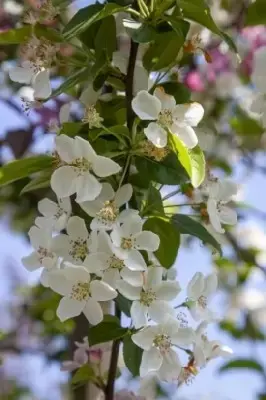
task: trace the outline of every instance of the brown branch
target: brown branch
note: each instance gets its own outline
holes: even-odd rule
[[[133,90],[134,76],[135,67],[138,49],[138,43],[136,43],[131,40],[130,51],[128,66],[127,70],[126,83],[126,88],[125,90],[126,94],[126,98],[127,120],[127,125],[129,129],[130,131],[131,129],[133,124],[134,118],[134,113],[132,109]]]

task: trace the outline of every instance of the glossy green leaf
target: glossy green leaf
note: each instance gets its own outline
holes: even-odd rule
[[[238,359],[230,361],[222,366],[219,370],[220,373],[223,372],[234,369],[247,369],[259,372],[259,373],[264,374],[264,369],[263,367],[258,361],[246,358],[242,358],[244,359]]]
[[[261,25],[265,25],[266,23],[266,5],[265,0],[256,0],[256,1],[250,4],[247,11],[245,25],[248,26]]]
[[[71,381],[72,384],[83,383],[87,382],[91,380],[95,377],[95,373],[93,368],[87,364],[81,366],[75,373]]]
[[[23,159],[13,161],[6,164],[0,168],[0,186],[6,185],[23,178],[28,177],[33,173],[41,171],[52,167],[53,158],[49,156],[39,155],[40,156],[35,156]]]
[[[64,122],[62,125],[60,132],[60,134],[64,134],[71,137],[75,136],[79,133],[82,128],[83,124],[80,122]]]
[[[221,254],[222,254],[221,247],[219,243],[216,240],[207,230],[204,226],[190,217],[186,215],[181,214],[177,214],[173,216],[172,221],[176,226],[181,234],[188,234],[194,236],[198,238],[204,243],[209,244]]]
[[[102,51],[106,52],[107,55],[109,59],[112,59],[112,55],[113,53],[116,49],[117,45],[116,30],[116,26],[115,19],[113,16],[109,16],[102,20],[94,41],[95,45],[95,49],[97,53],[101,53]]]
[[[191,180],[191,183],[195,189],[196,188],[199,187],[204,180],[206,167],[205,162],[205,158],[203,153],[199,146],[197,146],[192,149],[188,149],[179,138],[175,135],[170,135],[170,141],[172,148],[176,153],[181,164],[184,168],[188,174]]]
[[[22,27],[15,29],[11,29],[4,31],[0,32],[0,45],[19,44],[26,42],[32,34],[32,28],[29,24]],[[44,37],[55,42],[61,42],[63,39],[59,32],[58,32],[53,29],[37,24],[34,29],[35,35],[39,38]]]
[[[91,25],[96,22],[114,14],[121,11],[125,10],[125,7],[118,5],[114,3],[109,3],[105,5],[95,4],[86,7],[79,10],[69,22],[66,26],[63,31],[64,37],[68,40],[80,34],[84,31]]]
[[[164,210],[161,195],[159,190],[155,188],[151,183],[148,190],[147,200],[144,209],[144,215],[153,215],[160,214],[160,215],[164,214]]]
[[[141,43],[148,43],[152,41],[156,38],[157,33],[155,29],[151,26],[144,23],[143,23],[136,29],[130,28],[132,27],[127,27],[127,31],[133,40],[134,42]]]
[[[190,20],[194,21],[204,26],[210,30],[214,33],[220,36],[229,46],[237,54],[237,49],[235,44],[231,37],[220,30],[213,19],[211,15],[210,8],[206,4],[206,0],[180,0],[178,4],[182,12],[183,17]]]
[[[148,182],[152,180],[153,181],[163,184],[171,185],[175,185],[179,184],[183,182],[187,179],[185,171],[179,161],[177,156],[173,153],[170,153],[162,162],[157,162],[149,158],[136,157],[136,166],[140,174],[143,175],[143,179],[146,178]]]
[[[62,93],[67,93],[75,86],[80,83],[85,82],[88,80],[90,74],[90,70],[87,66],[83,68],[79,69],[67,78],[64,81],[59,87],[52,92],[51,98],[59,95]]]
[[[20,193],[21,195],[28,192],[34,191],[40,189],[47,188],[50,186],[50,182],[52,171],[53,170],[49,170],[48,172],[43,173],[39,176],[34,178],[26,185],[24,187],[21,191]]]
[[[175,99],[177,104],[181,104],[190,102],[191,93],[189,89],[184,85],[182,83],[176,82],[164,82],[159,85],[164,88],[165,92],[170,95],[174,96]]]
[[[126,366],[134,377],[139,375],[139,370],[141,362],[143,350],[137,346],[135,344],[132,340],[130,336],[126,336],[123,341],[123,355],[124,361]]]
[[[175,261],[177,256],[180,243],[180,235],[179,231],[174,224],[160,218],[148,218],[144,224],[143,229],[146,230],[151,231],[159,236],[160,240],[160,245],[158,250],[154,253],[157,258],[163,267],[168,269],[173,265]]]
[[[115,299],[115,301],[119,308],[126,316],[131,317],[130,310],[132,302],[120,294],[118,294],[118,295]]]
[[[118,339],[120,339],[125,336],[128,332],[128,329],[120,326],[120,323],[118,319],[114,317],[115,318],[109,318],[114,316],[105,316],[104,320],[96,326],[92,326],[89,330],[88,335],[89,342],[91,346],[97,344],[106,342]]]

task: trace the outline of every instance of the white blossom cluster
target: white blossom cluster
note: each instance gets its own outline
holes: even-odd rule
[[[178,281],[171,279],[171,273],[166,274],[153,255],[160,245],[159,235],[143,229],[144,221],[136,210],[127,207],[133,192],[131,184],[120,184],[116,192],[110,183],[101,179],[120,173],[121,167],[111,159],[96,154],[89,142],[80,137],[71,138],[65,135],[58,135],[56,139],[56,167],[51,178],[51,186],[58,199],[57,203],[45,198],[39,202],[38,207],[41,216],[37,217],[29,235],[34,251],[28,256],[23,258],[23,265],[30,271],[42,267],[41,283],[63,296],[56,312],[62,322],[83,312],[93,326],[104,320],[100,302],[114,300],[119,293],[132,302],[130,313],[135,332],[132,336],[133,342],[144,350],[139,375],[144,376],[152,372],[157,374],[160,379],[170,381],[179,378],[185,380],[209,360],[220,355],[229,355],[231,351],[215,341],[209,341],[204,333],[207,324],[214,319],[213,313],[208,309],[208,298],[217,288],[217,277],[215,273],[206,277],[200,272],[195,274],[187,287],[187,298],[181,306],[187,307],[195,320],[201,322],[195,331],[187,326],[187,318],[174,307],[174,303],[181,290]],[[70,199],[71,195],[89,217],[86,221],[73,213]],[[176,349],[184,349],[190,355],[187,369],[182,368]],[[149,256],[149,262],[145,261],[144,252]]]

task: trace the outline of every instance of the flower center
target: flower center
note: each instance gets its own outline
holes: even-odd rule
[[[84,116],[82,120],[82,122],[90,124],[89,125],[89,127],[90,129],[96,127],[94,128],[99,128],[101,127],[101,123],[103,120],[103,119],[97,111],[94,105],[91,105],[86,108]]]
[[[130,238],[122,238],[121,241],[121,248],[127,250],[128,250],[132,248],[134,243],[134,239]]]
[[[158,121],[159,125],[163,126],[161,127],[170,128],[172,126],[173,122],[173,118],[172,111],[169,109],[165,109],[167,110],[162,110],[159,114]]]
[[[75,261],[84,260],[88,253],[88,251],[87,240],[78,239],[76,240],[72,240],[70,241],[71,249],[69,252],[69,253],[73,258]]]
[[[141,149],[145,155],[146,154],[149,157],[154,159],[159,162],[163,160],[169,153],[169,149],[167,147],[161,148],[159,148],[153,145],[153,143],[149,141],[144,141],[142,142],[141,143]]]
[[[162,353],[164,353],[168,352],[172,344],[169,336],[165,334],[159,334],[157,335],[156,335],[153,342],[154,346],[158,348]]]
[[[79,173],[83,173],[91,170],[92,164],[86,158],[82,157],[76,159],[70,164],[74,167],[76,168],[81,172]]]
[[[71,299],[73,299],[79,301],[83,301],[88,299],[90,294],[89,287],[89,283],[80,281],[77,282],[77,283],[72,286],[71,297],[70,295]]]
[[[37,251],[39,255],[39,259],[42,264],[43,259],[46,258],[53,258],[54,256],[52,252],[50,252],[45,248],[41,246],[40,246]]]
[[[125,264],[124,266],[124,261],[120,259],[114,255],[112,255],[109,259],[108,261],[110,269],[111,268],[112,268],[120,270],[123,268],[124,268]]]
[[[156,296],[155,292],[150,289],[149,289],[146,291],[142,290],[141,294],[140,295],[140,303],[144,305],[149,307],[152,303],[155,299],[156,301]]]
[[[204,296],[200,296],[198,300],[198,304],[201,308],[206,309],[207,307],[207,298]]]
[[[97,214],[98,217],[104,222],[104,221],[109,222],[114,222],[117,218],[119,214],[119,210],[115,205],[114,201],[106,201],[104,204],[104,206]]]

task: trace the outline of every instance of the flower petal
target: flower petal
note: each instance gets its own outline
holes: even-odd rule
[[[163,362],[160,369],[159,374],[159,378],[162,380],[170,382],[177,379],[181,371],[181,364],[179,360],[178,355],[174,352],[175,351],[171,349],[166,353],[164,359],[163,357]]]
[[[170,301],[175,299],[180,292],[181,290],[181,288],[178,282],[176,281],[165,281],[161,283],[161,284],[156,290],[156,295],[158,299],[163,300]]]
[[[31,272],[41,267],[41,263],[40,262],[38,253],[34,251],[28,256],[22,258],[22,263],[27,270]]]
[[[57,293],[58,293],[63,296],[70,294],[72,289],[72,282],[68,281],[64,275],[64,271],[62,270],[58,270],[60,271],[51,272],[51,276],[50,285],[51,289]]]
[[[61,198],[70,196],[76,192],[76,183],[77,175],[75,169],[69,166],[64,166],[60,167],[54,171],[51,177],[51,187],[58,197],[62,197]]]
[[[52,91],[52,90],[49,77],[49,71],[47,70],[43,70],[36,75],[33,82],[32,86],[34,90],[34,98],[37,99],[46,99],[51,95]]]
[[[28,234],[30,238],[30,241],[32,245],[35,249],[39,249],[37,248],[42,247],[46,249],[49,249],[50,247],[52,237],[51,232],[50,232],[47,230],[39,228],[35,226],[32,226],[29,231]]]
[[[132,340],[136,345],[144,350],[148,350],[153,346],[153,342],[154,338],[158,332],[158,327],[156,326],[150,326],[136,333],[131,336]]]
[[[47,198],[45,198],[38,202],[38,211],[43,215],[47,217],[49,217],[53,216],[57,213],[59,208],[57,204],[51,200]]]
[[[70,281],[74,284],[77,282],[90,282],[90,274],[86,268],[82,266],[77,266],[73,264],[69,263],[64,263],[67,265],[66,266],[62,271],[66,279]]]
[[[104,271],[102,279],[102,281],[106,283],[112,287],[112,288],[116,289],[117,287],[117,283],[120,279],[120,275],[118,270],[113,268],[109,268],[108,270]]]
[[[78,301],[67,297],[63,297],[60,301],[59,305],[57,309],[57,315],[61,322],[63,322],[68,319],[80,315],[86,303],[85,301]]]
[[[126,281],[128,283],[133,286],[142,286],[143,282],[143,275],[141,272],[137,271],[133,271],[127,268],[123,268],[120,273],[122,279]]]
[[[95,325],[96,325],[102,321],[103,319],[103,313],[102,309],[100,305],[95,299],[91,298],[89,298],[83,310],[83,312],[86,317],[90,323],[90,324]]]
[[[131,218],[127,218],[129,219],[123,223],[122,228],[122,236],[127,238],[131,236],[131,235],[135,235],[141,232],[142,231],[143,221],[139,215],[133,214],[132,214]]]
[[[195,103],[181,104],[177,105],[175,108],[174,113],[174,117],[177,121],[177,123],[183,123],[190,126],[194,127],[198,125],[198,124],[202,119],[204,115],[204,110],[201,104],[194,102]]]
[[[133,324],[136,329],[138,329],[142,327],[147,325],[147,307],[143,305],[138,301],[133,301],[130,311],[131,316]]]
[[[70,113],[71,103],[67,103],[61,106],[59,113],[59,120],[60,124],[62,124],[69,121]]]
[[[68,163],[71,163],[75,158],[76,157],[74,151],[74,139],[66,135],[58,135],[55,140],[56,146],[56,150],[59,155],[60,159]]]
[[[202,294],[206,297],[210,296],[212,294],[217,290],[218,282],[218,278],[216,273],[212,273],[205,277],[205,281],[204,290]]]
[[[142,359],[140,367],[140,376],[143,377],[152,372],[157,371],[159,370],[162,364],[163,360],[163,358],[158,349],[154,347],[153,347],[147,351],[143,351]]]
[[[193,277],[188,284],[187,289],[188,298],[195,301],[201,296],[204,289],[205,282],[204,277],[204,276],[201,272],[197,272]]]
[[[106,269],[109,268],[109,263],[110,255],[102,252],[98,252],[96,253],[92,253],[86,256],[86,257],[83,264],[90,273],[94,273],[100,276],[101,276],[101,272]]]
[[[169,110],[173,109],[176,105],[176,102],[174,97],[173,96],[166,93],[163,87],[157,87],[154,92],[154,96],[160,100],[162,107],[163,110]]]
[[[193,354],[195,361],[196,365],[200,367],[205,366],[206,364],[206,359],[203,348],[202,347],[200,344],[196,343],[193,349]]]
[[[34,73],[32,69],[28,68],[18,67],[14,67],[9,71],[9,75],[10,79],[14,82],[22,83],[26,84],[30,84],[34,75]]]
[[[135,287],[122,280],[117,283],[117,287],[120,293],[125,297],[130,300],[139,300],[140,298],[141,287]]]
[[[85,221],[81,218],[77,216],[74,216],[69,218],[66,229],[69,236],[74,240],[80,239],[87,240],[88,236],[88,231],[86,227]]]
[[[171,131],[178,136],[185,145],[186,146],[190,149],[194,148],[198,143],[198,139],[194,130],[194,129],[187,125],[181,125],[175,124],[171,127]]]
[[[79,176],[76,182],[76,188],[77,194],[76,201],[77,203],[84,202],[90,200],[94,200],[100,193],[102,189],[102,185],[93,175],[88,172],[83,173],[85,174]]]
[[[142,255],[139,251],[135,250],[131,250],[128,254],[128,256],[124,261],[125,266],[129,269],[133,271],[145,271],[147,268],[145,261]]]
[[[131,198],[133,193],[133,189],[131,184],[126,184],[119,188],[114,197],[114,201],[115,203],[118,208],[127,203]]]
[[[145,285],[146,288],[151,288],[153,289],[160,285],[161,285],[162,281],[163,269],[162,267],[155,267],[157,266],[148,268],[147,277]]]
[[[158,124],[154,122],[151,122],[148,126],[148,127],[144,129],[144,133],[148,139],[148,140],[152,142],[156,147],[161,148],[165,147],[167,144],[167,133],[165,129],[163,128]]]
[[[97,156],[93,162],[92,168],[95,174],[100,177],[105,177],[110,176],[114,174],[117,174],[121,169],[120,165],[115,162],[111,159],[103,156]]]
[[[223,233],[226,231],[221,227],[220,216],[217,207],[217,201],[211,198],[209,198],[207,202],[207,209],[209,217],[210,222],[214,229],[219,233]]]
[[[153,96],[146,91],[142,89],[133,100],[132,103],[132,107],[134,111],[140,119],[145,120],[157,120],[158,117],[161,110],[161,102],[154,96]]]
[[[236,211],[228,207],[224,206],[221,206],[219,212],[220,221],[225,224],[228,225],[236,225],[237,223],[237,215]]]
[[[176,329],[174,333],[172,333],[171,338],[172,343],[178,346],[187,346],[191,344],[195,339],[195,335],[193,329],[184,327],[185,328],[179,327],[180,328]]]
[[[74,143],[74,150],[76,158],[82,158],[82,157],[91,162],[95,162],[93,161],[97,158],[97,154],[96,153],[89,142],[89,141],[84,139],[79,136],[75,136]]]
[[[158,323],[162,323],[167,320],[170,316],[175,317],[176,315],[176,311],[172,308],[168,302],[160,300],[155,300],[150,306],[148,312],[150,317],[153,321]]]
[[[97,301],[108,301],[113,299],[117,296],[117,292],[109,285],[105,282],[97,280],[95,280],[91,282],[90,287],[91,297]]]
[[[148,231],[142,231],[142,232],[135,236],[135,247],[140,250],[144,250],[152,252],[157,250],[158,249],[160,244],[160,240],[158,235],[152,232]]]

